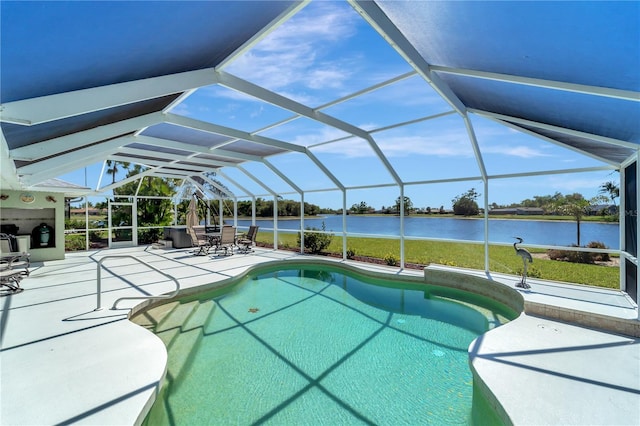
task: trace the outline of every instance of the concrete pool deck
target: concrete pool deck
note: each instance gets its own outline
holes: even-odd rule
[[[127,320],[129,309],[141,301],[126,300],[119,303],[117,311],[109,309],[118,297],[166,293],[174,289],[173,282],[129,258],[105,260],[102,276],[102,310],[96,310],[96,264],[103,256],[132,255],[177,278],[184,289],[220,281],[243,273],[249,266],[269,261],[299,257],[293,252],[258,249],[250,255],[239,254],[227,257],[193,256],[186,250],[168,250],[137,247],[86,252],[67,253],[65,260],[34,264],[31,276],[21,282],[24,292],[2,298],[0,385],[1,395],[0,423],[4,425],[43,424],[88,424],[131,425],[141,421],[163,377],[166,363],[166,349],[157,337]],[[632,425],[640,423],[640,339],[578,326],[540,316],[527,314],[477,339],[470,348],[472,366],[515,424],[600,424]],[[637,309],[623,292],[537,281],[531,279],[532,290],[521,292],[530,307],[537,309],[564,309],[572,314],[637,323]],[[362,268],[394,274],[423,276],[423,271],[398,269],[385,266],[348,262]],[[517,277],[496,274],[491,279],[512,287]],[[466,274],[486,276],[482,271],[461,271]]]

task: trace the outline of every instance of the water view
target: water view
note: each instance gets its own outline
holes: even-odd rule
[[[570,221],[521,220],[508,219],[489,219],[489,241],[501,243],[514,243],[514,236],[521,236],[527,244],[559,245],[558,246],[576,244],[576,222]],[[441,217],[406,217],[405,222],[405,236],[480,241],[484,241],[484,221],[480,219]],[[348,215],[347,220],[347,231],[353,234],[400,235],[400,218],[396,216],[360,216]],[[615,223],[582,222],[580,226],[581,236],[581,246],[593,241],[603,242],[608,248],[619,249],[619,225]],[[327,231],[342,233],[342,216],[336,215],[304,220],[304,227],[321,228],[324,221]],[[278,229],[283,231],[299,229],[299,220],[278,219]],[[273,220],[257,220],[256,223],[262,230],[273,228]],[[251,220],[238,220],[238,226],[247,227],[251,224]]]

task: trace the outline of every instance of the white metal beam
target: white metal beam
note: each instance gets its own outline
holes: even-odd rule
[[[360,128],[311,108],[295,101],[247,81],[226,73],[219,72],[218,80],[220,84],[282,108],[293,112],[297,114],[319,122],[361,138],[367,141],[394,180],[399,184],[402,182],[395,170],[369,133]]]
[[[367,130],[371,134],[405,126],[422,122],[435,119],[445,116],[454,114],[458,115],[457,111],[448,111],[436,114],[402,122],[397,123],[373,129]],[[313,144],[306,146],[309,148],[315,148],[321,146],[330,144],[354,138],[354,136],[350,135],[345,136]]]
[[[489,72],[440,66],[430,65],[430,70],[450,74],[509,83],[557,90],[611,98],[637,102],[640,102],[640,93],[638,92],[602,87],[578,84],[526,77]]]
[[[146,176],[153,174],[156,169],[148,169],[137,174],[123,179],[117,182],[113,183],[101,188],[98,188],[98,191],[102,192],[106,192],[112,190],[121,186],[137,180],[141,179]]]
[[[442,96],[445,101],[461,115],[465,115],[466,107],[447,85],[435,74],[430,71],[429,66],[430,66],[411,44],[390,20],[375,2],[371,1],[349,0],[349,2],[356,11],[403,57],[431,86],[434,90]]]
[[[147,161],[145,164],[146,167],[157,168],[156,173],[159,174],[170,175],[174,174],[191,175],[196,175],[201,172],[202,172],[202,168],[196,167],[191,167],[183,165],[171,163],[172,162],[152,161]],[[134,159],[122,156],[110,156],[109,158],[116,161],[127,162],[133,162],[137,159]]]
[[[268,192],[275,197],[277,197],[278,193],[272,189],[259,179],[251,173],[242,167],[241,166],[237,166],[236,168]],[[276,215],[275,211],[274,213],[274,217]]]
[[[241,46],[233,52],[218,65],[215,69],[222,69],[229,65],[236,59],[254,47],[258,43],[273,31],[301,10],[308,4],[310,3],[310,0],[305,0],[298,2],[292,2],[290,7],[288,8],[271,22],[265,26],[258,32]]]
[[[197,174],[199,173],[197,171],[189,170],[182,170],[178,169],[168,170],[162,168],[162,166],[152,166],[154,169],[153,175],[155,176],[167,178],[184,179]]]
[[[306,154],[317,167],[335,184],[337,188],[343,191],[345,190],[345,186],[341,182],[324,164],[324,163],[319,160],[309,149],[306,149]]]
[[[360,128],[340,120],[279,94],[230,74],[222,72],[218,72],[218,76],[219,84],[246,94],[292,112],[298,115],[306,117],[362,138],[366,140],[370,137],[368,133]]]
[[[9,150],[4,134],[0,128],[0,188],[5,189],[12,189],[19,190],[21,187],[14,161],[13,162],[9,155]]]
[[[490,180],[501,179],[507,179],[527,177],[538,176],[554,175],[561,174],[568,174],[583,173],[605,171],[612,171],[618,169],[614,166],[604,166],[602,167],[589,167],[568,169],[552,170],[526,172],[505,174],[489,175],[488,178]]]
[[[414,70],[403,74],[382,82],[366,88],[360,90],[343,97],[327,103],[320,106],[315,109],[317,110],[322,110],[358,97],[374,91],[402,81],[414,76],[418,73]]]
[[[65,118],[163,96],[186,91],[191,89],[215,84],[217,77],[213,68],[186,72],[97,87],[6,103],[0,106],[0,121],[26,125],[33,125]]]
[[[479,169],[483,179],[486,184],[486,180],[487,174],[486,169],[480,148],[479,147],[473,126],[469,118],[468,114],[464,114],[463,118],[470,142],[472,146],[477,163]]]
[[[131,137],[133,143],[139,143],[156,147],[164,147],[172,149],[187,151],[196,154],[214,155],[222,157],[237,159],[245,161],[262,161],[262,157],[238,152],[215,148],[211,148],[204,146],[181,142],[154,137],[142,136]]]
[[[242,185],[232,178],[223,172],[223,170],[218,170],[217,173],[222,177],[230,182],[234,185],[241,190],[245,192],[245,196],[251,197],[255,197],[255,194],[250,191]]]
[[[570,129],[534,121],[506,115],[502,114],[494,113],[482,110],[473,109],[469,109],[470,112],[486,117],[493,118],[504,121],[508,121],[519,124],[530,126],[563,134],[587,139],[626,148],[637,149],[638,145],[632,142],[625,141]],[[562,146],[567,146],[563,144]]]
[[[93,145],[29,164],[19,168],[18,173],[22,175],[32,175],[32,177],[40,172],[47,172],[53,169],[57,170],[62,174],[72,171],[78,168],[90,165],[93,163],[87,162],[87,158],[99,158],[98,161],[103,159],[111,153],[115,152],[126,143],[127,137],[122,137],[109,140],[102,143]]]
[[[132,118],[86,130],[28,145],[11,150],[11,157],[15,159],[30,161],[34,161],[38,159],[56,155],[62,150],[66,151],[80,148],[101,141],[116,137],[125,134],[134,132],[142,127],[147,127],[161,122],[165,119],[162,113],[158,112]]]
[[[261,136],[255,135],[235,129],[197,120],[190,118],[169,113],[166,116],[166,122],[180,126],[213,133],[227,136],[260,144],[279,148],[290,151],[300,152],[304,152],[304,147],[297,145]]]
[[[153,151],[141,149],[124,147],[118,150],[118,154],[145,157],[151,157],[154,159],[163,160],[167,160],[175,162],[185,162],[194,163],[191,167],[198,167],[198,165],[213,167],[236,166],[235,162],[233,163],[215,160],[202,159],[194,156],[185,156],[157,151]],[[146,161],[144,158],[140,161]]]
[[[105,158],[105,154],[102,152],[94,153],[93,156],[83,156],[80,158],[74,158],[74,161],[68,161],[61,164],[57,161],[55,167],[48,167],[44,164],[47,160],[31,165],[25,167],[30,167],[29,174],[23,171],[24,167],[18,169],[18,173],[25,184],[30,186],[38,184],[45,180],[57,177],[68,172],[73,171],[100,161]]]
[[[229,199],[230,198],[234,200],[237,200],[237,196],[229,189],[224,187],[211,179],[203,173],[202,173],[198,176],[217,189],[221,192],[222,192],[229,195]]]
[[[263,159],[262,163],[275,173],[278,176],[283,180],[292,188],[299,194],[302,195],[303,191],[300,187],[299,187],[290,179],[276,167],[271,163],[265,159]]]
[[[140,165],[146,167],[157,167],[157,173],[165,173],[169,174],[181,171],[188,174],[197,174],[202,172],[202,168],[197,166],[178,164],[171,160],[155,159],[143,159],[130,157],[118,153],[107,156],[107,159],[123,162],[128,162]]]
[[[506,121],[493,117],[485,117],[500,124],[539,139],[543,140],[557,146],[577,153],[591,158],[601,162],[609,164],[613,166],[617,166],[619,164],[617,162],[610,160],[594,154],[569,145],[564,144],[558,141],[530,130]]]
[[[411,77],[417,75],[416,71],[411,71],[401,75],[353,93],[322,105],[314,109],[314,111],[321,111],[332,106],[339,104],[358,97]],[[293,121],[301,117],[298,113],[292,116],[268,125],[253,132],[250,134],[257,134]],[[335,139],[336,141],[351,137],[354,135],[349,135],[342,138]],[[373,133],[373,130],[368,132]],[[325,143],[323,142],[319,144]]]

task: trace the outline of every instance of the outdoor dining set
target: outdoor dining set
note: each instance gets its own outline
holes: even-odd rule
[[[229,225],[225,225],[218,229],[209,230],[204,226],[196,226],[188,227],[187,231],[191,237],[194,255],[208,255],[213,249],[213,252],[224,251],[224,255],[232,255],[235,250],[240,253],[250,253],[254,244],[257,233],[259,227],[254,225],[250,226],[248,231],[244,234],[236,235],[236,227]]]

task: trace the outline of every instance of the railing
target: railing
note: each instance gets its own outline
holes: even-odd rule
[[[97,305],[96,310],[101,309],[101,275],[102,265],[106,259],[121,258],[130,258],[142,264],[159,273],[169,279],[175,282],[176,288],[172,293],[163,295],[153,296],[131,296],[118,298],[113,304],[111,310],[116,309],[116,305],[122,300],[155,299],[168,299],[173,297],[180,291],[180,285],[177,279],[170,275],[139,259],[131,255],[112,255],[101,258],[97,265]]]

